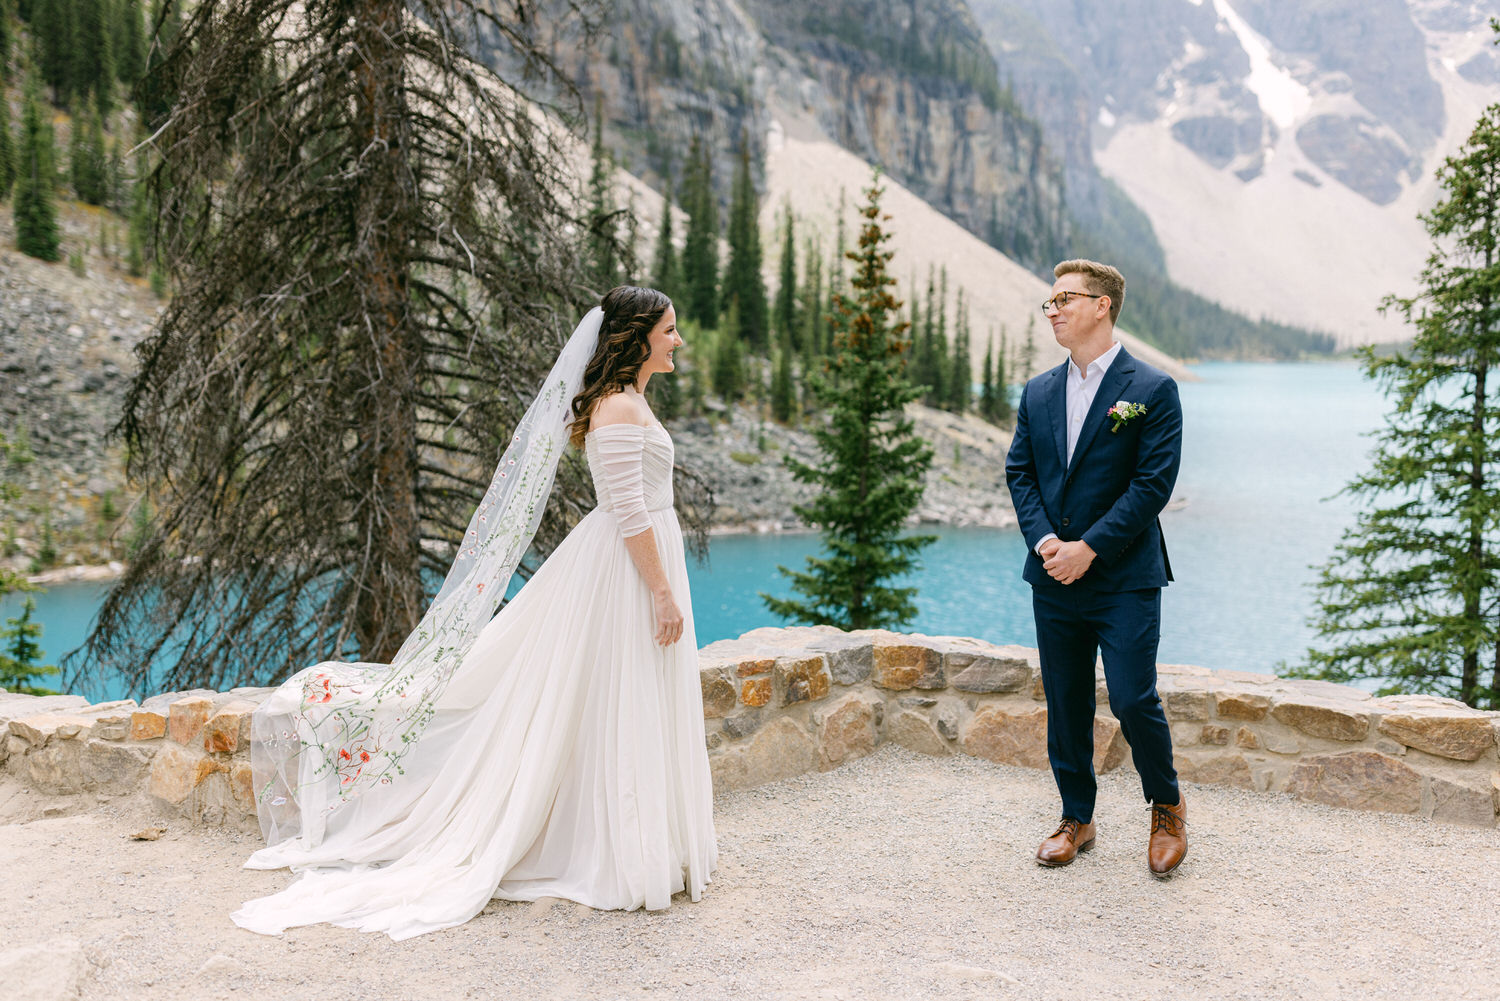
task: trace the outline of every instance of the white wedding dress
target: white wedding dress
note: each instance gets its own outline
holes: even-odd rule
[[[717,861],[694,629],[681,531],[672,504],[673,442],[660,426],[610,425],[588,432],[585,449],[599,501],[511,601],[484,627],[436,704],[436,711],[394,782],[375,786],[334,816],[316,840],[300,836],[254,853],[246,867],[297,870],[299,879],[278,894],[247,902],[232,918],[243,928],[273,935],[290,926],[327,922],[402,939],[468,921],[494,897],[518,901],[557,896],[602,909],[664,909],[677,891],[698,901]],[[685,619],[681,640],[665,648],[656,644],[653,599],[623,542],[652,527],[669,584]],[[295,700],[296,685],[277,690]]]

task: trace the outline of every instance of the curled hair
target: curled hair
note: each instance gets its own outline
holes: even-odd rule
[[[1054,269],[1054,276],[1058,278],[1070,273],[1077,273],[1083,275],[1085,287],[1090,294],[1108,296],[1110,300],[1110,323],[1116,324],[1125,300],[1126,282],[1122,273],[1113,266],[1086,259],[1074,259],[1060,262]]]
[[[637,381],[641,367],[650,355],[649,335],[671,304],[670,298],[658,290],[631,286],[619,286],[609,291],[600,303],[603,314],[597,347],[585,369],[581,389],[572,401],[573,420],[570,426],[570,440],[575,447],[582,447],[593,410],[600,400]]]

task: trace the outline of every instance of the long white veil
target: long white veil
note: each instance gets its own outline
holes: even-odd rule
[[[543,515],[572,418],[571,404],[597,343],[603,313],[597,306],[582,318],[515,431],[474,514],[445,581],[415,630],[409,635],[390,664],[326,662],[304,669],[285,682],[254,712],[251,729],[251,759],[259,822],[268,847],[298,837],[309,847],[321,843],[330,817],[372,786],[399,781],[405,760],[436,712],[438,698],[464,662],[465,654],[495,613]]]

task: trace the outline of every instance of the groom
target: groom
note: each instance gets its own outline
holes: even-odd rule
[[[1180,464],[1182,418],[1176,385],[1168,375],[1133,358],[1114,338],[1114,327],[1125,299],[1125,279],[1115,267],[1086,260],[1069,260],[1056,266],[1052,296],[1042,305],[1058,343],[1071,353],[1069,361],[1028,381],[1022,395],[1005,470],[1019,524],[1029,548],[1023,577],[1031,585],[1046,702],[1049,758],[1062,801],[1062,823],[1039,847],[1036,860],[1044,866],[1064,866],[1093,845],[1096,784],[1092,765],[1096,654],[1101,653],[1110,705],[1129,745],[1152,813],[1147,859],[1153,876],[1168,877],[1186,854],[1185,811],[1174,770],[1170,731],[1155,687],[1161,588],[1172,579],[1158,516],[1170,497]]]

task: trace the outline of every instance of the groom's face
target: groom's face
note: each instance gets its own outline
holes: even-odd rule
[[[1052,287],[1054,302],[1061,293],[1080,293],[1067,296],[1067,304],[1054,307],[1048,315],[1058,345],[1070,350],[1087,341],[1098,332],[1103,316],[1108,316],[1108,299],[1090,298],[1083,294],[1089,292],[1083,275],[1078,273],[1068,273],[1056,279]]]

